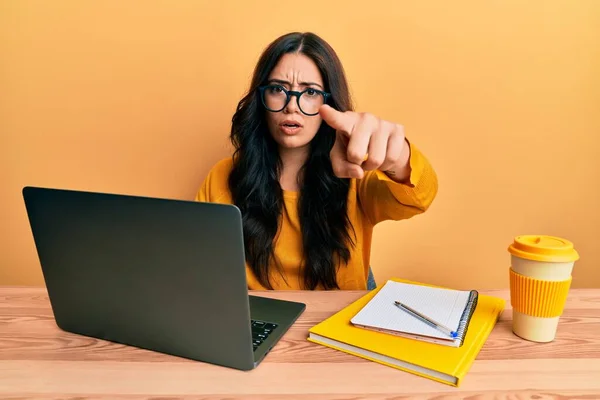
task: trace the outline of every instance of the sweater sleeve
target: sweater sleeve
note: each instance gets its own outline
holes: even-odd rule
[[[368,171],[362,179],[357,181],[358,198],[363,210],[370,222],[374,225],[385,220],[400,220],[410,218],[427,210],[437,194],[438,188],[437,175],[427,159],[413,144],[409,142],[410,150],[410,174],[409,181],[405,183],[400,183],[393,180],[380,170]]]
[[[228,203],[231,201],[228,187],[228,179],[232,166],[232,162],[230,158],[226,159],[223,159],[213,166],[202,183],[195,196],[195,201],[203,202],[224,203]]]
[[[208,179],[205,179],[197,192],[194,200],[198,202],[210,202],[209,188]]]

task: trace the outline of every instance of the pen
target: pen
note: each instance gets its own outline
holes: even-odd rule
[[[398,301],[395,301],[395,305],[399,308],[403,310],[422,321],[453,338],[455,338],[458,336],[457,332],[453,331],[447,327],[437,322],[422,314],[408,306]]]

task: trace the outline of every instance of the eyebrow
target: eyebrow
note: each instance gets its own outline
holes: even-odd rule
[[[282,84],[286,84],[290,86],[292,86],[291,82],[283,80],[277,79],[270,79],[269,82],[274,83]],[[313,82],[300,82],[298,83],[302,86],[317,86],[323,89],[323,86],[317,83]]]

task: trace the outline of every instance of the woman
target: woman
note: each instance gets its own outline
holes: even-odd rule
[[[406,219],[427,210],[437,193],[437,177],[426,158],[405,137],[402,126],[378,118],[370,114],[353,112],[344,70],[335,52],[324,40],[312,33],[290,33],[277,39],[266,48],[256,66],[249,91],[240,102],[232,119],[231,140],[235,148],[234,156],[218,162],[209,173],[196,196],[197,201],[234,204],[242,211],[248,283],[249,289],[366,289],[370,265],[370,251],[373,227],[380,221]]]

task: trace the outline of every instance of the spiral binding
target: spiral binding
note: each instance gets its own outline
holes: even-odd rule
[[[475,290],[471,290],[467,304],[460,319],[459,326],[457,330],[457,334],[460,340],[460,346],[462,346],[472,315],[476,307],[478,300],[478,292]]]

